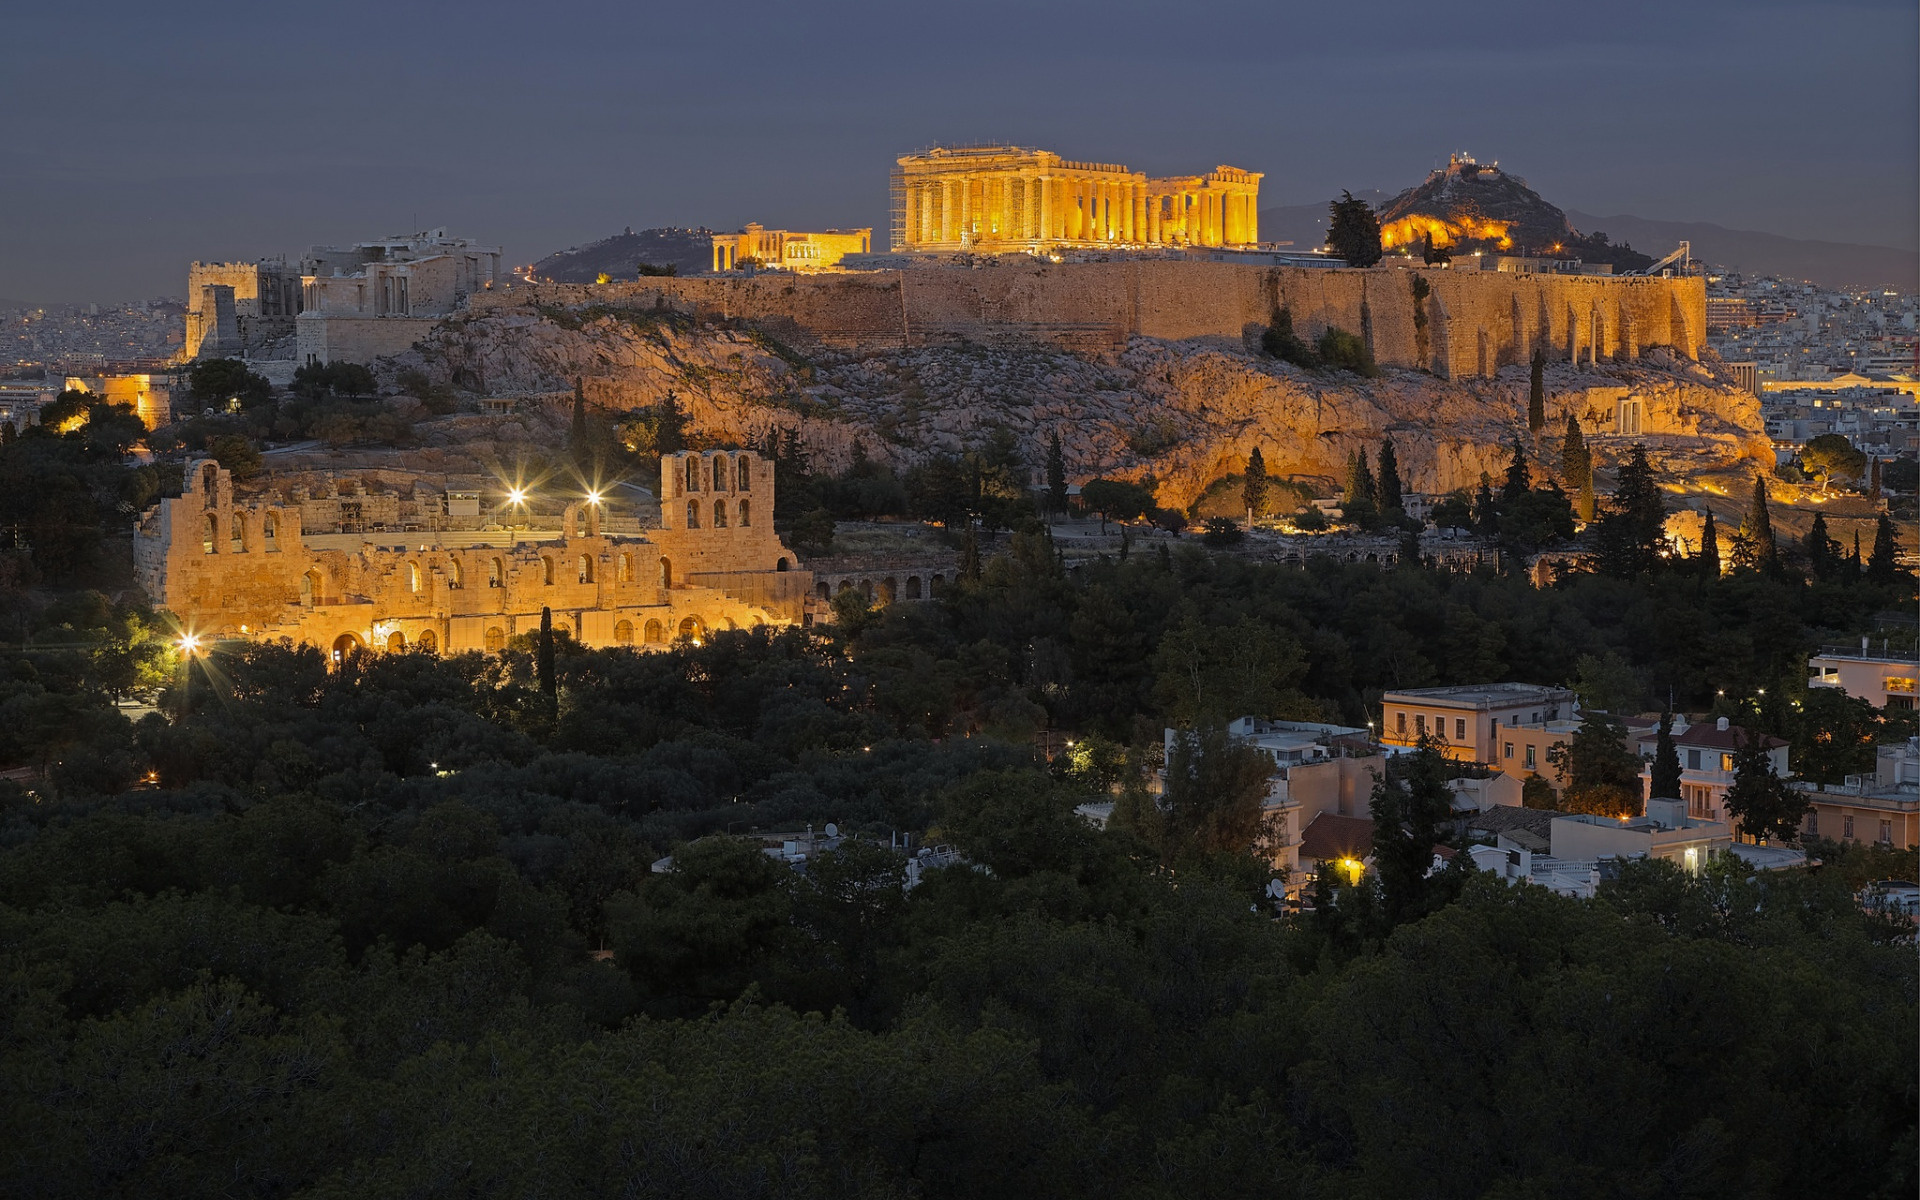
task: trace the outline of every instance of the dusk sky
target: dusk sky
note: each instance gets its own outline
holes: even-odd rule
[[[871,226],[885,240],[887,170],[894,155],[943,140],[1006,140],[1162,174],[1228,163],[1264,172],[1263,207],[1321,201],[1342,188],[1399,190],[1457,149],[1503,164],[1561,207],[1909,248],[1916,244],[1916,46],[1920,44],[1914,0],[1803,3],[1711,0],[1552,5],[1495,0],[1464,4],[1084,3],[836,3],[86,4],[18,1],[0,17],[0,299],[103,302],[183,293],[189,259],[247,259],[433,226],[502,245],[514,265],[633,225]]]

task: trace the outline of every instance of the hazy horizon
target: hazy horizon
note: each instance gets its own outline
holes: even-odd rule
[[[0,97],[14,116],[0,136],[11,171],[0,223],[0,297],[53,304],[181,296],[190,259],[248,259],[434,226],[501,245],[514,265],[633,226],[871,226],[885,240],[887,170],[895,155],[935,141],[996,138],[1166,174],[1230,163],[1263,172],[1262,208],[1317,202],[1342,190],[1407,188],[1454,150],[1500,162],[1561,208],[1913,250],[1920,196],[1915,54],[1920,22],[1910,2],[1614,5],[1606,21],[1499,0],[1453,6],[1449,15],[1395,0],[1352,27],[1338,12],[1223,3],[1176,14],[1145,4],[972,5],[962,22],[870,3],[691,11],[581,3],[556,14],[497,4],[394,8],[331,5],[324,27],[308,12],[201,3],[156,11],[117,2],[0,17]]]

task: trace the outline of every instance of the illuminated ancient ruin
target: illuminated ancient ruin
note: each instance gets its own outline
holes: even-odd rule
[[[1203,175],[1152,178],[1122,165],[1073,161],[1045,150],[994,145],[939,147],[899,158],[892,176],[893,251],[945,251],[1164,246],[1248,246],[1257,243],[1258,173],[1223,165]]]
[[[870,253],[872,228],[836,229],[812,232],[770,230],[756,223],[750,223],[739,232],[713,235],[713,271],[720,272],[737,269],[752,263],[763,267],[805,272],[834,270],[845,255]]]
[[[499,652],[511,637],[538,629],[543,608],[552,610],[554,624],[587,645],[666,646],[679,639],[703,639],[712,630],[806,623],[820,602],[812,598],[812,578],[773,530],[773,463],[750,452],[672,454],[662,459],[660,526],[631,536],[603,533],[600,502],[590,498],[567,506],[557,530],[533,532],[505,529],[481,514],[474,493],[417,496],[413,499],[297,491],[236,499],[231,474],[209,458],[190,462],[184,494],[148,509],[135,529],[135,575],[154,604],[175,613],[187,634],[199,638],[243,637],[313,645],[335,659],[365,649]]]

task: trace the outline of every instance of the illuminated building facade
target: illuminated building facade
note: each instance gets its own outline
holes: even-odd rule
[[[899,158],[892,179],[892,250],[933,252],[1160,246],[1231,247],[1257,244],[1259,174],[1224,165],[1202,175],[1150,178],[1121,164],[1071,161],[1049,151],[1010,146],[938,147]]]
[[[802,232],[768,229],[758,224],[748,224],[741,232],[713,235],[713,271],[720,272],[737,269],[751,261],[764,268],[809,272],[834,270],[845,255],[870,253],[872,228]]]

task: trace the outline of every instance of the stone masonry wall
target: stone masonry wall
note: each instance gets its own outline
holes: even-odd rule
[[[1694,359],[1705,341],[1704,283],[1698,279],[1539,275],[1423,269],[1290,268],[1173,260],[1054,264],[999,261],[980,267],[931,266],[841,275],[666,279],[603,285],[537,285],[475,295],[469,305],[476,310],[515,306],[671,307],[699,315],[749,319],[780,335],[838,346],[895,346],[1026,340],[1049,341],[1070,349],[1119,349],[1134,335],[1169,340],[1224,338],[1238,341],[1269,322],[1277,308],[1289,308],[1297,332],[1311,339],[1333,325],[1364,336],[1384,365],[1430,369],[1444,378],[1482,377],[1528,359],[1537,345],[1555,359],[1632,361],[1649,347],[1665,346]]]

